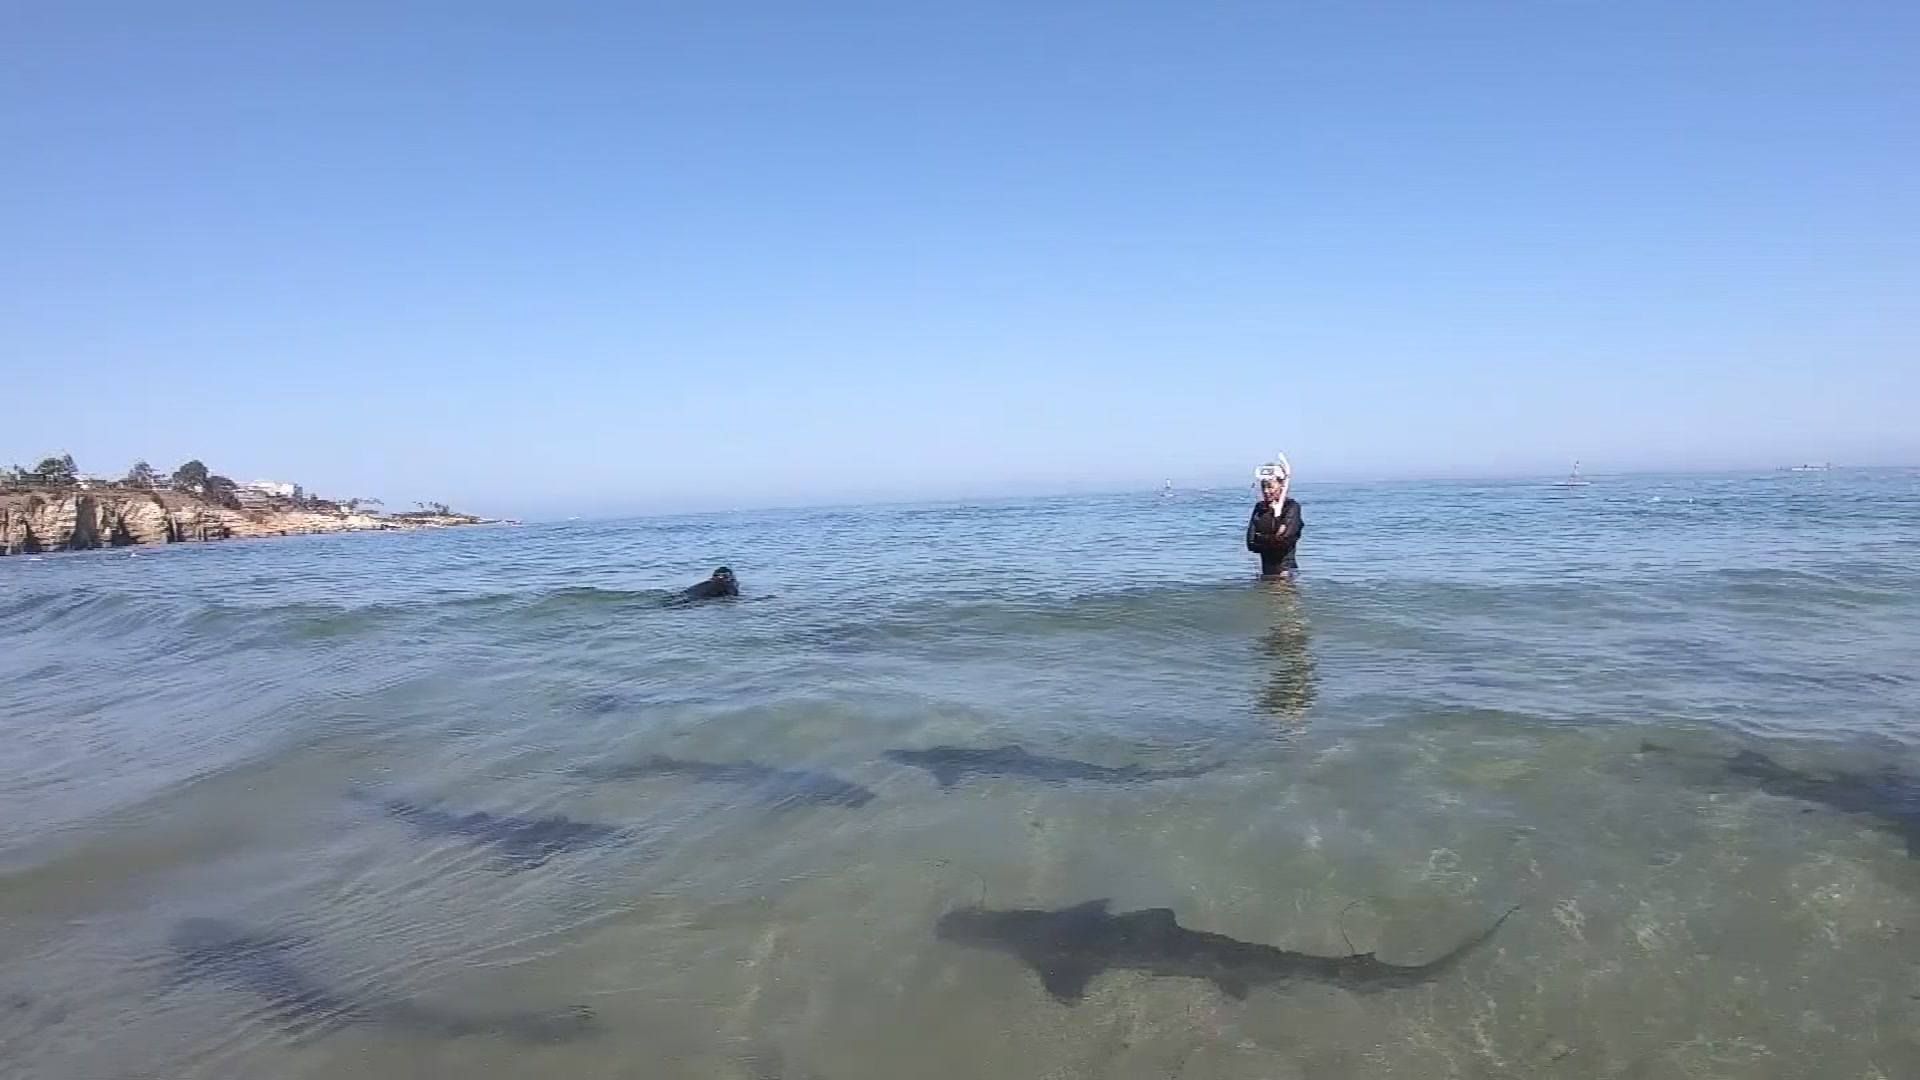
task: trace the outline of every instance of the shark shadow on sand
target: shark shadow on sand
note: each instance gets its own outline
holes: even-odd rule
[[[1147,784],[1156,780],[1186,780],[1218,770],[1220,765],[1199,765],[1193,769],[1147,769],[1141,765],[1098,765],[1065,757],[1052,757],[1015,746],[996,746],[992,748],[969,748],[965,746],[936,746],[930,749],[890,749],[884,753],[888,760],[926,770],[943,790],[950,790],[974,773],[980,776],[1020,776],[1026,780],[1040,780],[1046,784]]]
[[[1488,940],[1518,908],[1510,909],[1489,927],[1428,964],[1400,965],[1379,961],[1371,952],[1324,957],[1180,927],[1172,909],[1154,908],[1116,914],[1109,911],[1109,900],[1101,899],[1057,910],[963,908],[948,913],[937,922],[936,937],[955,943],[1011,953],[1033,970],[1054,1000],[1070,1005],[1080,1001],[1092,979],[1109,970],[1137,970],[1153,975],[1207,980],[1232,999],[1245,999],[1252,989],[1306,980],[1335,985],[1357,993],[1419,986],[1448,973]]]
[[[1758,751],[1742,750],[1727,761],[1726,768],[1730,774],[1752,781],[1765,793],[1820,804],[1843,812],[1874,818],[1878,827],[1903,839],[1911,856],[1920,857],[1920,780],[1891,767],[1873,772],[1828,771],[1819,773],[1789,767]]]
[[[483,811],[459,812],[398,798],[383,798],[356,793],[354,797],[377,806],[386,814],[413,827],[421,835],[433,837],[458,837],[492,847],[513,870],[537,868],[556,855],[606,843],[627,836],[626,829],[603,823],[576,821],[564,815],[529,818],[491,814]]]
[[[215,982],[263,998],[280,1021],[310,1023],[327,1032],[349,1024],[368,1023],[389,1025],[446,1038],[490,1034],[528,1042],[553,1043],[588,1037],[601,1029],[592,1011],[581,1005],[551,1013],[462,1013],[445,1011],[401,999],[385,1000],[349,996],[326,987],[290,960],[288,952],[305,943],[301,938],[253,934],[224,920],[191,917],[179,923],[169,939],[174,961],[169,986],[199,981]]]
[[[752,762],[712,763],[679,759],[664,755],[652,755],[639,762],[605,766],[586,766],[572,770],[573,774],[587,779],[618,781],[670,776],[706,783],[739,785],[751,789],[761,802],[779,810],[806,804],[863,807],[877,796],[870,789],[823,771],[777,768]]]
[[[1171,770],[1155,770],[1136,765],[1110,767],[1072,759],[1034,754],[1015,744],[992,748],[940,746],[922,750],[895,749],[884,752],[885,759],[928,770],[942,790],[950,790],[969,775],[1012,776],[1052,783],[1083,782],[1115,784],[1130,784],[1198,777],[1219,768],[1218,764]]]
[[[583,695],[575,699],[567,706],[571,711],[592,716],[603,716],[626,711],[638,711],[645,705],[638,697],[607,691],[598,691]]]

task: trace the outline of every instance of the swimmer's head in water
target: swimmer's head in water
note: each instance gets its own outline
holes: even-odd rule
[[[712,579],[718,581],[730,581],[734,580],[734,573],[727,567],[723,566],[716,569],[712,575]]]

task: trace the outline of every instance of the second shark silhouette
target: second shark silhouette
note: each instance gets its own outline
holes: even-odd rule
[[[628,835],[627,830],[608,824],[575,820],[563,814],[531,818],[496,814],[483,811],[459,811],[397,797],[383,797],[355,790],[348,797],[374,806],[426,836],[457,837],[493,848],[507,870],[525,870],[540,867],[556,855],[618,840]]]
[[[971,774],[990,776],[1011,776],[1051,783],[1081,782],[1115,784],[1130,784],[1199,777],[1220,767],[1214,764],[1182,769],[1157,770],[1135,765],[1112,767],[1066,758],[1034,754],[1016,744],[989,748],[941,746],[920,750],[896,749],[883,753],[888,760],[925,769],[931,773],[942,790],[952,789]]]
[[[962,908],[940,918],[935,933],[941,940],[1012,953],[1036,972],[1048,994],[1064,1004],[1079,1002],[1093,978],[1114,969],[1207,980],[1230,997],[1243,1000],[1253,988],[1307,980],[1337,985],[1359,993],[1424,984],[1447,973],[1490,938],[1519,907],[1511,908],[1488,928],[1426,964],[1400,965],[1379,961],[1371,952],[1332,957],[1302,953],[1179,926],[1172,909],[1156,908],[1112,914],[1110,901],[1101,899],[1057,910]]]
[[[1767,794],[1821,804],[1843,812],[1872,818],[1882,830],[1902,838],[1910,855],[1920,858],[1920,781],[1891,767],[1874,772],[1835,770],[1816,772],[1789,767],[1762,753],[1744,749],[1727,761],[1728,772],[1755,782]]]
[[[861,807],[876,799],[873,790],[820,770],[778,768],[753,762],[709,762],[686,760],[656,753],[639,762],[576,768],[572,774],[594,780],[636,780],[657,777],[677,777],[701,783],[726,784],[750,788],[760,801],[779,810],[805,804]]]
[[[374,999],[348,995],[316,981],[285,955],[302,939],[254,933],[223,920],[200,917],[184,919],[172,933],[173,984],[209,979],[260,996],[283,1021],[301,1020],[328,1028],[355,1023],[390,1024],[448,1038],[489,1033],[544,1044],[595,1035],[600,1029],[593,1012],[582,1005],[554,1013],[466,1014],[444,1011],[403,999]]]

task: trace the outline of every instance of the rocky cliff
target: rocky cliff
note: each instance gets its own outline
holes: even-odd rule
[[[330,532],[398,529],[480,523],[480,519],[462,515],[413,515],[403,519],[376,517],[369,514],[302,509],[236,510],[175,492],[98,492],[0,493],[0,555],[91,549],[100,547]]]

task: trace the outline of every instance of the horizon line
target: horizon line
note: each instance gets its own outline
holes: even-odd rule
[[[881,496],[851,501],[800,501],[758,506],[699,509],[652,509],[548,516],[545,512],[519,516],[527,524],[548,524],[569,521],[594,522],[731,515],[750,511],[796,512],[881,509],[974,503],[978,504],[1144,494],[1165,490],[1157,485],[1102,486],[1011,494],[968,493],[920,496]],[[1466,484],[1535,481],[1551,482],[1557,474],[1512,472],[1495,474],[1404,476],[1373,476],[1349,479],[1296,481],[1296,486],[1304,488],[1401,484]],[[1628,479],[1648,477],[1723,477],[1792,474],[1796,466],[1755,467],[1720,469],[1655,468],[1582,473],[1588,479]],[[1920,464],[1885,464],[1877,465],[1825,465],[1819,472],[1894,472],[1920,469]],[[1217,493],[1242,487],[1241,483],[1226,482],[1176,485],[1174,491]],[[1251,479],[1243,485],[1251,489]]]

